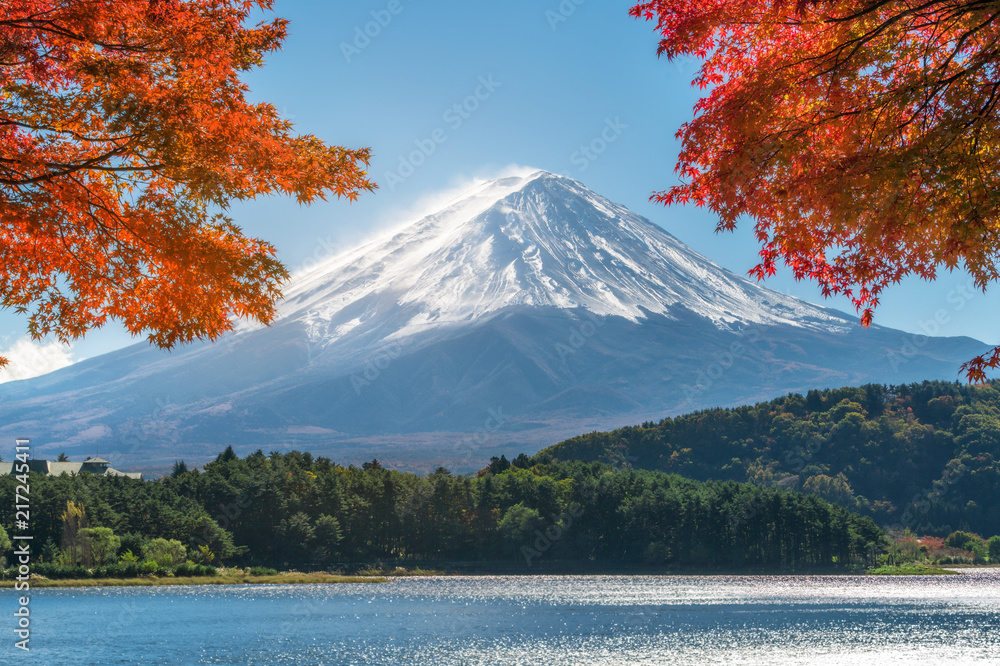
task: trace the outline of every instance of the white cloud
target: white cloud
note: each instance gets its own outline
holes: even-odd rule
[[[0,383],[30,378],[45,374],[70,365],[82,359],[74,358],[72,345],[64,345],[56,341],[45,343],[34,342],[28,337],[23,337],[8,348],[0,352],[0,356],[7,358],[11,362],[6,367],[0,370]]]

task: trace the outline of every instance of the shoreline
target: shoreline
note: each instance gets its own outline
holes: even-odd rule
[[[33,578],[28,581],[31,588],[73,588],[96,587],[139,587],[176,586],[262,584],[278,585],[299,584],[368,584],[389,582],[386,576],[351,576],[323,573],[282,573],[271,576],[227,576],[223,575],[213,576],[181,577],[146,577],[115,579],[59,579]],[[12,589],[17,581],[0,581],[0,589]]]
[[[400,578],[506,576],[530,577],[570,576],[651,576],[674,577],[742,577],[757,576],[780,577],[811,576],[831,576],[835,577],[854,576],[874,577],[891,576],[961,575],[961,570],[935,570],[886,572],[785,572],[781,573],[739,572],[720,573],[672,572],[604,572],[600,573],[562,572],[537,573],[448,571],[395,572],[373,575],[344,575],[324,573],[283,573],[272,576],[238,576],[158,577],[79,579],[58,579],[34,578],[29,581],[31,588],[143,587],[178,586],[247,585],[316,585],[339,584],[377,584]],[[16,581],[0,581],[0,590],[13,589]]]
[[[298,585],[321,584],[363,584],[386,583],[395,578],[505,576],[535,577],[556,576],[653,576],[676,577],[817,576],[843,577],[848,576],[902,576],[961,575],[965,570],[1000,567],[1000,563],[977,565],[951,565],[927,567],[881,567],[877,570],[861,571],[826,570],[780,571],[737,571],[725,572],[706,570],[673,571],[627,570],[582,571],[560,570],[557,566],[548,571],[523,572],[502,567],[485,567],[478,569],[445,569],[441,570],[417,568],[408,570],[401,567],[380,569],[370,568],[349,575],[324,572],[285,572],[274,575],[248,575],[186,576],[144,576],[133,578],[56,579],[32,578],[29,582],[31,588],[144,587],[216,585]],[[0,589],[13,589],[17,580],[1,580]]]
[[[938,576],[961,575],[960,571],[938,566],[906,565],[895,565],[891,566],[883,566],[869,570],[865,575],[876,576]]]

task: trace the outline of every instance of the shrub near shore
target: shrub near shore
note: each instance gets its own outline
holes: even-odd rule
[[[1000,564],[1000,536],[994,536],[986,540],[977,534],[957,530],[946,537],[923,536],[918,537],[907,529],[902,533],[890,534],[888,550],[879,558],[881,563],[890,566],[903,566],[914,564],[920,566],[939,565],[975,565]]]

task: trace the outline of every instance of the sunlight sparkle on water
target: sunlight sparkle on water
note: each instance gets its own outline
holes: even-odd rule
[[[995,663],[1000,646],[1000,571],[992,568],[948,577],[731,577],[583,576],[403,578],[379,585],[170,587],[36,590],[33,612],[37,639],[34,654],[46,664],[424,664],[834,664]]]

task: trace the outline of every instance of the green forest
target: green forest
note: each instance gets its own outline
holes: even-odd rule
[[[959,529],[981,534],[1000,534],[1000,386],[995,381],[977,385],[933,381],[899,386],[870,385],[789,395],[751,406],[711,409],[608,432],[597,432],[572,438],[540,452],[539,459],[600,461],[619,467],[662,471],[700,480],[731,480],[806,492],[870,517],[883,526],[941,538]]]
[[[384,468],[376,459],[357,468],[299,451],[237,456],[231,446],[199,470],[178,462],[171,475],[153,481],[91,475],[30,476],[31,521],[36,561],[48,573],[104,571],[123,575],[172,571],[205,576],[220,564],[258,568],[349,569],[372,563],[433,567],[502,565],[507,570],[791,571],[827,568],[857,569],[876,563],[912,562],[969,563],[1000,560],[1000,536],[986,541],[978,535],[1000,534],[1000,468],[1000,393],[996,384],[923,383],[904,386],[872,385],[791,395],[752,406],[707,410],[615,431],[578,436],[530,456],[496,458],[477,474],[455,475],[443,467],[425,477]],[[1,526],[13,526],[17,476],[0,477]],[[10,549],[10,540],[0,526],[0,550]]]
[[[622,469],[600,462],[556,462],[520,455],[512,461],[496,459],[477,475],[455,476],[444,468],[424,477],[383,468],[377,461],[347,468],[308,453],[254,453],[240,459],[230,447],[202,470],[189,470],[179,462],[170,476],[151,481],[90,475],[30,476],[33,531],[41,560],[55,567],[105,567],[106,572],[151,572],[183,564],[186,575],[215,564],[304,569],[341,567],[346,563],[498,563],[527,573],[570,565],[597,571],[641,569],[660,571],[687,569],[739,571],[864,567],[885,547],[884,532],[868,517],[857,516],[818,497],[768,486],[722,481],[701,482],[657,471]],[[16,477],[0,478],[2,525],[12,526]]]

